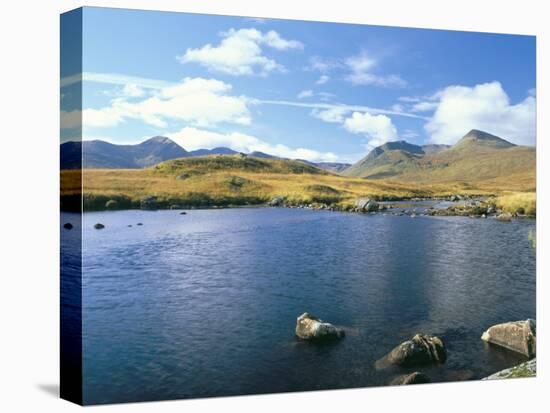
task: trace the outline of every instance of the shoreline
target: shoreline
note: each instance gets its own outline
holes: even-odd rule
[[[165,202],[156,202],[155,197],[147,197],[142,199],[139,205],[135,204],[128,207],[109,206],[109,200],[103,208],[96,208],[79,210],[69,209],[61,209],[61,212],[71,212],[82,213],[116,211],[163,211],[168,210],[181,211],[253,208],[280,208],[318,210],[333,212],[353,213],[367,215],[401,216],[418,217],[426,216],[459,217],[479,218],[484,219],[491,218],[506,221],[513,219],[536,219],[536,215],[531,215],[506,212],[495,207],[491,202],[495,198],[489,196],[475,197],[458,197],[454,195],[450,197],[414,197],[410,198],[388,197],[380,197],[379,201],[369,198],[361,198],[357,200],[355,206],[350,204],[345,206],[314,202],[310,203],[287,203],[283,197],[277,197],[268,202],[236,204],[208,205],[189,205],[169,204]],[[358,207],[357,203],[361,200],[372,202],[374,206],[366,209]],[[450,205],[437,207],[437,204],[450,203]]]

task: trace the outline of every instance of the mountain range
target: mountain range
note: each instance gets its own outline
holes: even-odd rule
[[[372,150],[367,156],[342,172],[345,176],[373,179],[389,179],[404,182],[427,183],[497,181],[514,183],[525,190],[534,189],[536,169],[536,151],[534,147],[518,146],[499,137],[479,130],[473,129],[452,146],[442,145],[432,145],[420,146],[401,141],[389,142]]]
[[[119,145],[100,140],[82,141],[71,141],[63,143],[60,148],[61,169],[78,169],[82,168],[107,169],[135,169],[149,167],[164,161],[180,158],[196,157],[212,155],[235,155],[240,153],[227,147],[218,147],[211,149],[200,149],[192,151],[187,151],[169,138],[160,136],[156,136],[138,144],[130,145]],[[340,172],[351,165],[347,163],[325,162],[317,163],[302,161],[319,168],[335,172]],[[246,155],[258,158],[270,159],[278,157],[259,151],[254,151]],[[84,165],[80,164],[83,160]]]
[[[511,183],[522,190],[535,189],[536,151],[534,147],[518,146],[499,137],[476,129],[467,133],[454,145],[431,144],[425,145],[416,145],[403,140],[388,142],[370,151],[367,156],[352,165],[346,163],[328,162],[317,163],[304,160],[296,160],[343,176],[365,178],[370,180],[387,179],[403,182],[425,184],[452,182],[468,183],[481,181],[498,184]],[[224,147],[187,151],[167,137],[157,136],[135,145],[118,145],[99,140],[79,142],[66,142],[61,145],[61,163],[62,169],[92,168],[97,169],[139,169],[149,167],[168,160],[213,155],[235,155],[240,152]],[[266,153],[255,151],[247,156],[266,159],[282,159]],[[80,165],[81,153],[85,153],[83,160],[85,165]]]

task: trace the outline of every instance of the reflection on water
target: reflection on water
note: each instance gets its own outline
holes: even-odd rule
[[[527,239],[535,221],[500,222],[456,217],[400,217],[286,209],[229,209],[225,210],[193,210],[182,216],[176,211],[123,211],[85,214],[83,245],[83,299],[84,399],[89,403],[161,399],[385,385],[400,371],[376,371],[373,363],[396,345],[418,332],[441,335],[448,347],[449,357],[444,366],[422,369],[435,381],[463,380],[479,378],[522,361],[522,356],[488,346],[479,339],[482,332],[493,323],[535,317],[535,255]],[[306,310],[347,329],[347,337],[340,342],[321,346],[298,341],[294,336],[295,318]],[[92,228],[99,221],[107,227],[99,231]]]

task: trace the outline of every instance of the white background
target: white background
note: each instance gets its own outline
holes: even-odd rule
[[[0,17],[0,237],[0,412],[57,412],[74,411],[81,408],[57,398],[58,384],[59,307],[58,254],[58,133],[59,13],[83,5],[90,5],[313,20],[529,34],[537,34],[538,168],[538,329],[539,349],[537,378],[496,382],[475,382],[301,393],[288,395],[254,396],[94,407],[94,411],[146,412],[187,411],[191,412],[238,411],[360,411],[429,410],[448,412],[541,410],[550,386],[546,347],[548,335],[545,324],[550,306],[544,302],[548,292],[549,253],[544,254],[548,245],[548,182],[550,157],[547,141],[549,137],[550,27],[544,1],[468,0],[442,1],[407,0],[367,1],[338,0],[329,2],[296,0],[168,1],[153,0],[105,1],[8,1],[2,3]],[[471,65],[484,62],[465,62],[465,71]]]

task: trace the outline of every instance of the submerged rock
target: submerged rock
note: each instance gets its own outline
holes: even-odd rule
[[[429,377],[423,373],[419,372],[412,372],[414,373],[399,376],[395,378],[395,379],[391,381],[390,385],[404,385],[415,384],[430,383],[431,381]]]
[[[306,312],[299,316],[297,320],[295,332],[298,337],[304,340],[323,340],[338,339],[344,337],[345,334],[343,329],[336,327],[330,323],[324,322],[320,319]]]
[[[530,358],[536,357],[536,324],[535,320],[527,319],[528,320],[503,323],[491,327],[483,333],[481,339],[485,341],[508,349],[522,354]]]
[[[74,226],[70,223],[66,223],[63,225],[63,229],[64,228],[68,230],[71,230],[73,227]]]
[[[431,336],[420,334],[416,334],[412,339],[402,343],[396,347],[387,355],[376,363],[376,368],[383,368],[392,365],[403,367],[436,363],[441,363],[445,362],[447,354],[446,349],[442,340],[435,336]]]
[[[98,229],[102,229],[106,227],[104,225],[100,223],[96,223],[94,226],[94,228],[100,230]]]
[[[358,211],[363,212],[374,212],[379,210],[379,204],[375,201],[369,198],[358,198],[356,202],[356,207]]]
[[[519,365],[506,369],[500,371],[482,379],[483,380],[489,380],[502,379],[515,378],[536,377],[536,358]]]

